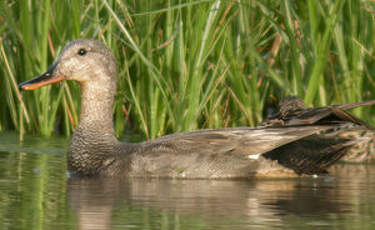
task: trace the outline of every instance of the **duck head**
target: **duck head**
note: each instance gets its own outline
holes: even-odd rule
[[[113,54],[104,44],[92,39],[80,39],[68,43],[56,60],[48,69],[45,73],[40,76],[28,81],[19,84],[19,87],[25,90],[33,90],[51,84],[66,80],[72,80],[80,82],[83,87],[87,85],[97,88],[104,88],[114,92],[116,89],[116,62]]]

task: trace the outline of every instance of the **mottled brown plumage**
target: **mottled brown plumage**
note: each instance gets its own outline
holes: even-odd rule
[[[345,110],[353,109],[357,107],[375,104],[375,100],[368,101],[355,103],[352,104],[334,105],[322,107],[308,108],[305,104],[302,99],[296,96],[288,96],[279,102],[279,111],[272,115],[269,115],[267,119],[263,122],[262,122],[261,126],[273,126],[273,127],[289,125],[297,125],[320,124],[347,122],[362,126],[369,127],[365,122],[357,118]]]
[[[345,145],[346,150],[340,153],[343,155],[342,160],[350,162],[360,162],[371,161],[375,156],[375,149],[374,145],[375,135],[374,130],[368,126],[365,122],[355,117],[346,110],[352,109],[360,106],[371,105],[375,104],[375,100],[368,101],[350,104],[336,105],[312,108],[308,108],[305,104],[302,99],[296,96],[288,96],[280,101],[278,111],[268,117],[260,126],[273,127],[300,126],[309,125],[345,124],[343,129],[336,129],[330,132],[326,132],[324,135],[330,138],[336,138],[338,142],[337,148],[338,147]],[[350,139],[356,142],[348,146],[346,141],[344,141]],[[322,148],[323,146],[317,143],[318,148]],[[340,140],[344,140],[341,145]],[[312,151],[317,150],[315,147]],[[321,153],[325,151],[319,150]],[[305,148],[307,153],[309,151]]]
[[[48,71],[40,77],[21,84],[20,88],[32,90],[48,84],[64,80],[74,80],[80,82],[82,93],[80,122],[71,140],[68,151],[68,161],[69,169],[83,175],[132,176],[149,177],[198,178],[249,178],[259,176],[287,176],[301,174],[314,174],[324,172],[327,167],[341,157],[341,150],[347,146],[353,144],[351,139],[341,141],[343,148],[336,148],[337,143],[329,141],[321,158],[319,151],[312,154],[301,153],[298,143],[302,141],[308,141],[313,137],[319,144],[320,138],[319,133],[336,129],[344,124],[308,125],[301,127],[233,128],[214,130],[201,130],[164,136],[153,140],[139,143],[128,143],[120,142],[115,138],[112,121],[113,103],[116,87],[116,63],[112,52],[101,43],[90,39],[80,39],[68,44]],[[289,156],[293,156],[291,161],[288,161]],[[323,141],[327,142],[325,136]]]

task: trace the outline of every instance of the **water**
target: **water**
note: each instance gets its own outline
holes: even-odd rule
[[[131,179],[113,180],[109,179],[68,177],[66,171],[66,146],[69,141],[63,138],[46,139],[35,137],[26,137],[24,143],[19,144],[17,135],[12,133],[0,133],[0,229],[179,229],[296,229],[368,229],[375,228],[375,165],[340,165],[332,169],[330,177],[243,181],[213,180],[183,180]]]

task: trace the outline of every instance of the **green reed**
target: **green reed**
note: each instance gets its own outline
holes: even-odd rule
[[[6,0],[1,3],[0,17],[1,45],[0,59],[2,92],[4,101],[0,106],[0,129],[15,129],[21,132],[37,132],[48,136],[55,132],[71,134],[79,119],[79,86],[75,83],[64,83],[59,86],[51,86],[32,92],[19,92],[15,84],[31,78],[45,71],[68,41],[83,37],[95,38],[104,42],[114,52],[118,62],[118,92],[116,96],[114,112],[116,133],[120,135],[128,130],[141,132],[149,139],[166,133],[201,128],[213,128],[244,125],[254,126],[262,120],[262,112],[269,95],[281,97],[287,94],[300,95],[311,106],[353,102],[374,98],[375,80],[370,76],[373,68],[374,20],[375,5],[368,1],[346,1],[342,0],[310,1],[232,1],[214,0],[116,1],[112,0],[78,1],[10,1]],[[372,118],[373,108],[355,110],[355,114],[374,123]]]

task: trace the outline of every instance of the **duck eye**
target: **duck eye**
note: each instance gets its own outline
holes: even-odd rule
[[[88,52],[84,49],[83,48],[79,49],[78,54],[78,55],[83,56]]]

